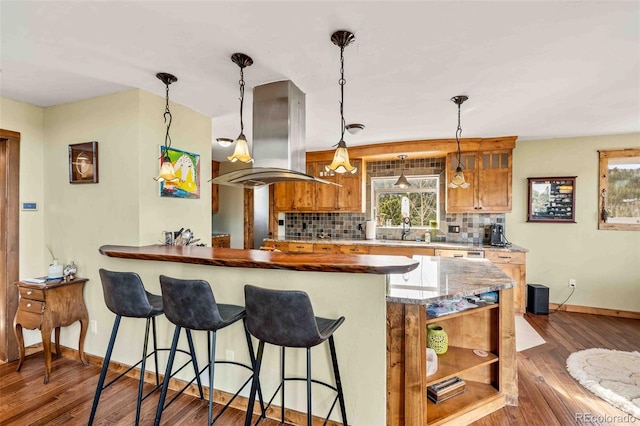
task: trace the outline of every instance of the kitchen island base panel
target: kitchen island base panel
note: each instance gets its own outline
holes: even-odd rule
[[[149,292],[159,294],[160,288],[158,278],[160,274],[187,279],[203,279],[209,282],[217,299],[230,304],[244,305],[244,285],[249,284],[269,288],[292,290],[303,290],[310,295],[316,316],[331,318],[344,315],[346,319],[335,339],[343,388],[346,396],[346,412],[351,424],[382,426],[386,424],[385,395],[385,336],[386,328],[385,275],[291,271],[284,270],[223,267],[172,262],[157,262],[104,257],[103,267],[112,270],[135,270],[141,277]],[[279,348],[268,345],[265,349],[264,360],[260,379],[264,395],[273,393],[280,380]],[[234,352],[236,362],[250,363],[246,348],[247,344],[240,324],[233,324],[237,329],[218,336],[217,343],[221,357],[228,349]],[[328,348],[319,347],[312,350],[314,378],[330,383],[334,380]],[[296,412],[306,413],[306,392],[304,383],[287,383],[287,407]],[[305,377],[306,354],[304,350],[287,350],[287,375]],[[244,380],[221,370],[215,380],[215,389],[233,394]],[[173,328],[164,318],[158,321],[158,344],[170,346]],[[314,389],[313,413],[327,413],[332,397],[323,398],[322,391]],[[199,362],[205,363],[207,353],[206,336],[202,333],[193,333],[194,341]],[[112,359],[129,365],[134,362],[125,346],[115,347]],[[140,342],[143,338],[143,332],[123,327],[121,332],[126,340]],[[185,371],[178,374],[178,379],[190,381],[192,374]],[[335,409],[330,419],[338,423],[342,420]],[[159,360],[161,366],[166,365],[166,355]],[[249,395],[248,389],[240,395],[246,399]],[[208,380],[203,377],[203,386],[208,386]]]

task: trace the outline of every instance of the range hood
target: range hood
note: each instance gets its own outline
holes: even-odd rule
[[[336,184],[331,182],[306,174],[305,123],[305,95],[292,81],[280,81],[254,87],[253,93],[253,156],[256,167],[250,167],[226,173],[211,180],[214,184],[253,188],[278,182],[295,181],[316,182],[326,184]]]

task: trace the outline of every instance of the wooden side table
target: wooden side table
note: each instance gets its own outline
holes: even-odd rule
[[[19,289],[20,300],[14,321],[14,330],[19,346],[19,353],[20,357],[16,371],[19,371],[24,361],[25,351],[22,328],[41,330],[45,362],[45,371],[44,384],[48,383],[51,370],[51,333],[55,328],[55,346],[57,357],[61,354],[59,345],[60,327],[68,326],[79,320],[81,325],[78,350],[81,361],[84,365],[88,365],[83,348],[88,326],[88,312],[85,305],[83,295],[83,288],[88,279],[76,278],[68,281],[62,280],[48,281],[42,284],[29,283],[20,281],[15,283]]]

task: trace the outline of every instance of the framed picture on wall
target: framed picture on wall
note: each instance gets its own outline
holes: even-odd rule
[[[69,182],[73,184],[82,183],[99,183],[98,166],[98,141],[89,142],[74,144],[70,144],[68,148],[69,164]]]
[[[189,152],[169,147],[166,152],[164,146],[160,146],[159,166],[161,167],[162,160],[167,154],[174,167],[175,173],[178,180],[175,182],[164,181],[160,182],[160,197],[167,197],[195,199],[200,199],[200,154]]]
[[[575,223],[575,192],[576,176],[570,177],[550,177],[528,178],[528,213],[527,222],[570,223]]]

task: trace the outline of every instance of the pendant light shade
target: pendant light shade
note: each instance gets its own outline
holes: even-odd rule
[[[465,102],[469,97],[462,95],[458,96],[454,96],[451,100],[458,106],[458,124],[456,132],[457,148],[457,161],[458,163],[455,171],[450,183],[448,184],[449,188],[460,188],[465,189],[471,186],[465,180],[464,174],[462,169],[461,156],[460,138],[462,131],[460,120],[460,108],[461,104]]]
[[[161,150],[162,151],[161,156],[162,161],[159,175],[153,179],[159,182],[176,182],[180,179],[175,174],[174,167],[168,154],[168,150],[171,145],[170,128],[172,121],[172,116],[169,107],[169,85],[177,81],[176,77],[167,73],[159,73],[155,76],[165,84],[166,88],[166,103],[164,115],[164,120],[167,126],[164,145]]]
[[[341,67],[340,71],[341,75],[339,82],[341,93],[340,107],[341,125],[341,137],[336,149],[332,163],[324,168],[328,172],[332,171],[338,173],[356,173],[358,169],[350,164],[349,157],[346,144],[344,140],[346,125],[344,117],[344,86],[346,82],[344,78],[344,48],[350,44],[355,40],[355,35],[348,31],[341,30],[332,34],[331,39],[332,43],[340,48],[340,63]]]
[[[233,154],[226,158],[231,162],[235,162],[239,161],[245,163],[253,162],[249,149],[247,140],[244,134],[243,119],[243,113],[244,91],[245,84],[243,71],[245,67],[251,66],[253,62],[252,58],[242,53],[234,53],[231,57],[232,62],[239,66],[240,70],[240,79],[239,83],[240,89],[240,133],[236,141],[236,145]]]
[[[411,184],[406,177],[404,173],[404,160],[406,159],[407,155],[398,155],[398,156],[402,161],[402,171],[400,176],[393,186],[395,186],[402,189],[408,188],[412,186]]]

